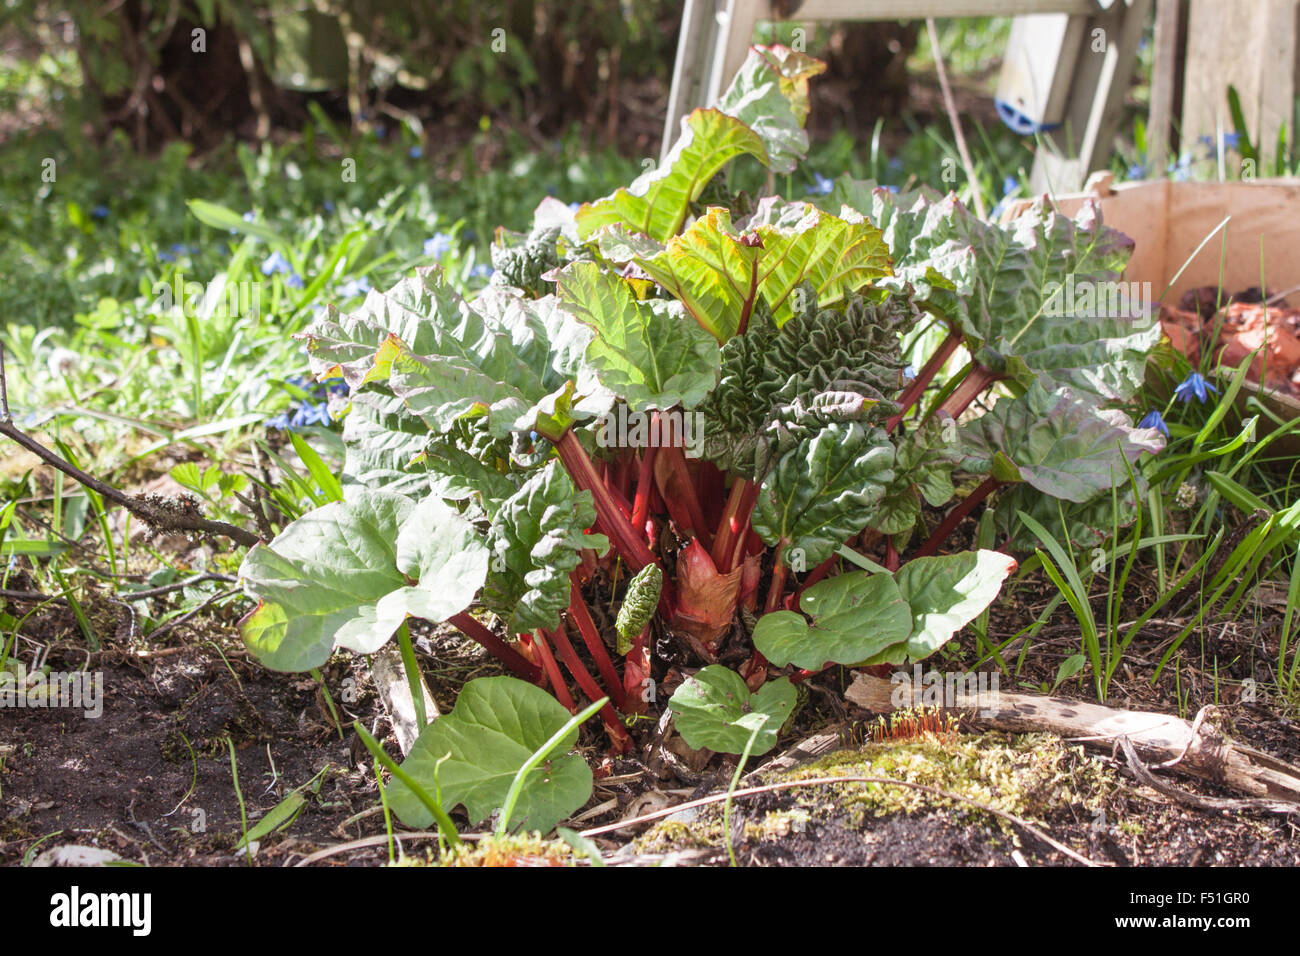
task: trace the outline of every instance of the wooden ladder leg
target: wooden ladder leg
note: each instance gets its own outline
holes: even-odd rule
[[[1095,161],[1109,155],[1111,142],[1115,134],[1125,95],[1136,61],[1136,50],[1152,5],[1152,0],[1118,0],[1111,8],[1090,18],[1082,38],[1083,46],[1077,59],[1063,128],[1044,137],[1050,148],[1038,150],[1030,185],[1035,192],[1049,191],[1055,194],[1079,190]]]
[[[718,27],[716,12],[716,0],[686,0],[684,8],[660,154],[661,164],[678,137],[681,120],[698,104],[705,101],[706,86],[710,77]]]

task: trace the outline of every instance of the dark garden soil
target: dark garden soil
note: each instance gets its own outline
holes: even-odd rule
[[[248,865],[246,854],[234,851],[243,831],[227,741],[233,741],[249,828],[293,790],[320,778],[291,826],[260,841],[252,865],[287,866],[332,849],[317,865],[379,865],[389,855],[371,760],[349,729],[341,738],[314,679],[268,672],[249,659],[238,642],[234,608],[196,619],[198,626],[176,629],[160,647],[133,641],[126,612],[111,605],[102,614],[120,615],[116,637],[90,656],[89,669],[104,672],[104,713],[96,720],[69,709],[0,710],[0,864],[16,865],[64,845],[92,846],[150,865]],[[840,732],[848,748],[809,767],[761,779],[788,787],[734,802],[731,833],[739,862],[754,865],[1075,865],[1075,861],[1022,828],[958,800],[944,800],[911,790],[854,783],[789,786],[796,778],[861,774],[911,780],[1008,811],[1096,862],[1112,865],[1300,865],[1300,816],[1192,810],[1137,784],[1118,763],[1050,738],[968,733],[859,746],[875,717],[845,703],[840,690],[848,675],[830,671],[814,680],[805,705],[773,756],[813,733]],[[1242,679],[1262,679],[1276,653],[1276,608],[1265,603],[1248,624],[1215,625],[1203,651],[1195,637],[1153,686],[1150,676],[1172,634],[1156,626],[1132,649],[1108,703],[1144,709],[1191,714],[1217,699],[1223,725],[1237,740],[1300,763],[1300,727],[1267,694],[1241,701]],[[725,790],[735,759],[684,752],[648,770],[640,758],[605,759],[603,736],[594,722],[583,732],[583,750],[597,771],[596,791],[574,828],[596,827]],[[625,863],[727,864],[721,803],[595,838],[602,849]],[[445,713],[465,680],[498,672],[483,652],[449,632],[416,634],[435,699]],[[363,665],[339,656],[324,673],[345,725],[358,718],[397,753],[386,717]],[[85,647],[68,608],[54,608],[28,622],[20,648],[53,643],[47,662],[56,669],[87,667]],[[1078,649],[1077,631],[1061,613],[1038,634],[1016,682],[1035,690],[1053,680],[1060,660]],[[1040,612],[1047,590],[1024,584],[1010,587],[994,610],[989,636],[1004,641]],[[406,855],[424,861],[436,844],[419,836],[401,839]],[[954,666],[974,664],[974,641],[967,634],[951,653]],[[1179,777],[1178,785],[1195,793],[1235,795]],[[1087,698],[1091,688],[1069,680],[1056,693]],[[656,736],[652,718],[633,728],[643,746]],[[526,863],[534,857],[508,854],[509,862]],[[1013,667],[1019,647],[1004,650]]]

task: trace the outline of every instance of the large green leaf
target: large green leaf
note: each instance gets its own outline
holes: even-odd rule
[[[997,596],[1006,577],[1016,569],[1018,563],[1007,555],[989,549],[913,559],[893,575],[901,594],[912,610],[912,632],[906,643],[908,657],[913,661],[925,658],[945,643],[959,630],[985,610]]]
[[[952,638],[957,631],[983,612],[996,598],[1006,577],[1017,568],[1016,561],[1004,553],[988,550],[912,559],[892,576],[900,594],[911,610],[910,634],[906,639],[883,649],[859,662],[861,666],[904,663],[924,659]]]
[[[756,298],[760,293],[780,324],[809,307],[793,293],[805,283],[823,307],[834,305],[877,278],[891,274],[887,249],[879,230],[857,215],[853,221],[843,220],[807,203],[787,203],[774,196],[761,201],[743,236],[733,228],[728,210],[712,206],[682,234],[648,254],[627,237],[615,244],[615,235],[602,238],[602,252],[630,257],[671,294],[677,297],[700,325],[721,342],[729,340],[752,311]]]
[[[829,557],[851,535],[862,530],[893,476],[894,448],[881,428],[866,428],[855,422],[830,424],[786,453],[762,484],[751,522],[754,530],[768,545],[784,544],[787,564],[800,557],[809,569]]]
[[[1125,474],[1124,482],[1114,495],[1119,507],[1117,515],[1110,490],[1101,492],[1087,501],[1080,503],[1048,497],[1026,484],[1013,486],[998,493],[995,511],[995,527],[1006,539],[1005,547],[1016,552],[1030,553],[1042,545],[1040,540],[1018,519],[1018,512],[1025,512],[1039,522],[1056,540],[1069,545],[1077,552],[1093,549],[1110,539],[1116,526],[1121,530],[1133,524],[1137,516],[1137,500],[1146,501],[1147,482],[1137,473],[1138,495],[1136,501],[1132,485]]]
[[[509,676],[472,679],[461,691],[453,711],[425,727],[401,767],[429,794],[440,792],[444,810],[463,804],[472,824],[478,824],[502,806],[515,777],[527,760],[564,726],[570,717],[568,711],[544,690]],[[547,832],[579,808],[590,798],[593,776],[583,757],[567,753],[577,743],[578,731],[576,727],[557,746],[563,756],[553,757],[528,773],[510,820],[512,827]],[[406,825],[423,829],[433,824],[433,817],[415,794],[398,779],[393,779],[387,790],[389,804]]]
[[[895,476],[869,521],[870,527],[886,535],[901,535],[911,531],[920,517],[922,499],[933,507],[941,507],[953,497],[955,491],[951,475],[960,455],[957,443],[944,440],[944,430],[937,420],[929,419],[922,425],[901,438],[896,445]]]
[[[1087,203],[1073,221],[1040,200],[1009,225],[981,221],[951,195],[938,200],[918,193],[896,196],[871,184],[842,179],[819,204],[831,210],[850,205],[880,227],[893,257],[895,277],[880,284],[898,288],[910,285],[930,308],[950,318],[962,332],[968,348],[980,362],[1027,385],[1046,374],[1052,385],[1069,385],[1109,400],[1128,400],[1141,385],[1146,357],[1159,339],[1159,327],[1141,301],[1119,301],[1119,292],[1130,288],[1118,281],[1133,247],[1132,240],[1102,224],[1098,205]]]
[[[751,313],[759,288],[759,263],[764,251],[758,243],[743,238],[734,231],[728,210],[711,206],[704,215],[693,223],[682,235],[671,238],[665,246],[651,257],[637,257],[635,261],[663,288],[678,299],[698,324],[721,343],[735,335],[742,320]]]
[[[829,307],[847,298],[874,280],[892,275],[888,248],[880,230],[860,216],[841,218],[806,202],[792,202],[773,196],[760,200],[757,211],[745,226],[758,235],[763,247],[760,269],[760,289],[780,325],[802,309],[790,300],[796,289],[806,282],[811,286],[821,307]]]
[[[433,495],[418,504],[403,496],[386,492],[350,489],[344,501],[331,503],[295,520],[268,544],[257,544],[245,557],[239,573],[246,590],[260,604],[243,622],[244,643],[263,664],[275,670],[304,671],[323,665],[337,646],[370,654],[386,643],[408,615],[439,622],[467,608],[485,579],[489,553],[472,526]]]
[[[776,745],[779,731],[792,712],[797,699],[795,687],[785,677],[766,683],[753,695],[738,674],[723,665],[709,665],[685,680],[674,693],[668,704],[675,715],[675,727],[690,747],[736,754],[742,754],[756,728],[760,727],[750,754],[757,756],[768,752]]]
[[[754,646],[772,663],[781,666],[792,663],[801,668],[819,669],[828,663],[851,664],[864,660],[895,644],[906,641],[912,632],[912,612],[892,577],[885,574],[869,575],[865,572],[851,572],[821,581],[806,590],[800,598],[800,608],[812,621],[793,611],[776,611],[759,618],[753,633]]]
[[[764,143],[770,168],[776,173],[791,173],[805,156],[808,148],[808,137],[803,128],[809,109],[808,79],[825,71],[826,63],[782,46],[752,47],[733,81],[715,105],[722,112],[735,117],[756,132]]]
[[[683,120],[682,134],[662,164],[644,173],[631,184],[594,203],[583,206],[576,215],[580,237],[586,240],[602,227],[619,224],[661,242],[678,233],[685,221],[690,205],[699,195],[711,178],[736,157],[747,154],[767,163],[768,156],[761,137],[741,121],[716,109],[696,109]]]
[[[1082,503],[1127,478],[1126,462],[1135,462],[1143,452],[1156,453],[1164,447],[1164,437],[1155,429],[1137,429],[1122,411],[1100,409],[1067,387],[1049,392],[1036,381],[1021,397],[1000,399],[992,410],[962,427],[959,433],[963,468],[975,474],[992,474],[1004,481],[1023,481],[1044,494],[1074,502]]]
[[[689,408],[696,406],[716,384],[720,353],[714,339],[696,323],[687,320],[679,303],[662,300],[639,301],[628,283],[591,262],[575,262],[564,270],[559,279],[560,304],[595,332],[584,355],[603,385],[628,403],[631,410],[667,409],[679,404]]]
[[[510,633],[527,633],[539,628],[555,629],[559,613],[570,604],[570,573],[578,567],[584,547],[603,555],[609,544],[605,536],[583,534],[596,520],[590,492],[578,492],[560,464],[553,460],[500,505],[488,533],[493,558],[482,597],[484,604],[506,620]]]
[[[808,78],[825,69],[821,62],[782,47],[755,47],[715,107],[695,110],[682,120],[682,132],[663,164],[646,172],[629,186],[579,210],[576,216],[580,238],[587,240],[603,227],[618,224],[663,243],[680,231],[694,202],[712,178],[732,160],[747,153],[778,172],[790,173],[807,151],[807,138],[802,128],[808,109]]]
[[[371,383],[384,383],[437,433],[443,433],[464,416],[487,416],[494,435],[535,429],[556,438],[576,417],[598,415],[613,401],[581,359],[592,334],[557,306],[553,295],[534,300],[506,287],[490,287],[470,306],[452,289],[437,269],[423,269],[385,293],[370,292],[359,311],[342,317],[332,308],[305,333],[312,370],[319,376],[338,373],[355,389]]]

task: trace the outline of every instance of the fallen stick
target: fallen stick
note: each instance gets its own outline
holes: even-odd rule
[[[1300,813],[1300,769],[1262,752],[1233,742],[1201,718],[1194,724],[1172,715],[1120,709],[1063,698],[1007,692],[966,693],[958,684],[955,695],[945,701],[945,710],[960,711],[976,726],[1017,733],[1050,732],[1068,740],[1115,752],[1126,738],[1135,753],[1150,767],[1176,768],[1188,774],[1239,791],[1260,802],[1257,809]],[[923,703],[910,680],[898,683],[858,672],[844,696],[853,704],[876,713],[886,713]]]

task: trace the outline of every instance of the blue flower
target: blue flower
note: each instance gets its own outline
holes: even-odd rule
[[[366,277],[362,276],[355,279],[350,280],[341,285],[337,291],[339,296],[343,298],[351,298],[363,295],[371,290],[371,286]]]
[[[423,154],[422,147],[417,145],[409,148],[408,153],[411,158],[417,159],[421,158]]]
[[[1014,176],[1008,175],[1004,178],[1003,189],[1003,197],[1008,196],[1019,190],[1020,186],[1019,180]]]
[[[572,202],[568,204],[568,208],[571,212],[576,213],[580,209],[582,204],[578,202]]]
[[[902,374],[906,380],[913,380],[917,377],[917,373],[914,367],[910,364],[905,367]]]
[[[290,418],[288,412],[284,412],[266,421],[266,427],[271,429],[282,430],[288,430],[291,426]]]
[[[1129,179],[1144,179],[1147,175],[1147,167],[1142,163],[1134,163],[1128,167],[1127,175]]]
[[[350,387],[342,378],[337,379],[332,379],[320,384],[326,387],[329,394],[342,395],[350,394]]]
[[[330,425],[331,421],[326,403],[303,403],[294,413],[290,422],[291,428],[297,429],[316,424],[326,426]]]
[[[333,214],[336,210],[336,206],[334,202],[330,200],[325,200],[323,203],[323,207],[326,213]]]
[[[1169,437],[1169,430],[1160,412],[1156,409],[1152,409],[1138,422],[1138,428],[1155,428],[1167,437]]]
[[[452,248],[452,237],[446,233],[438,232],[431,238],[425,241],[423,249],[425,255],[431,258],[440,259]]]
[[[1174,181],[1185,181],[1189,179],[1191,175],[1191,167],[1192,159],[1191,155],[1187,153],[1183,153],[1178,159],[1176,163],[1171,163],[1168,167],[1168,171]]]
[[[494,271],[492,267],[486,263],[480,263],[472,267],[469,274],[472,277],[490,277]]]
[[[293,273],[293,269],[290,263],[283,257],[279,251],[275,251],[262,262],[261,267],[262,274],[268,276],[279,273]]]
[[[301,277],[296,272],[292,272],[286,282],[287,288],[300,289],[304,287],[304,283]]]
[[[96,205],[92,211],[92,216],[93,218],[102,220],[107,218],[109,214],[108,208],[101,204],[100,205]]]
[[[1189,374],[1187,378],[1176,387],[1174,393],[1175,397],[1184,402],[1189,402],[1194,396],[1203,405],[1207,400],[1209,391],[1218,394],[1218,389],[1207,381],[1200,373],[1194,371]]]
[[[832,192],[834,188],[834,181],[822,175],[818,172],[813,172],[815,184],[805,187],[806,194],[826,195]]]

